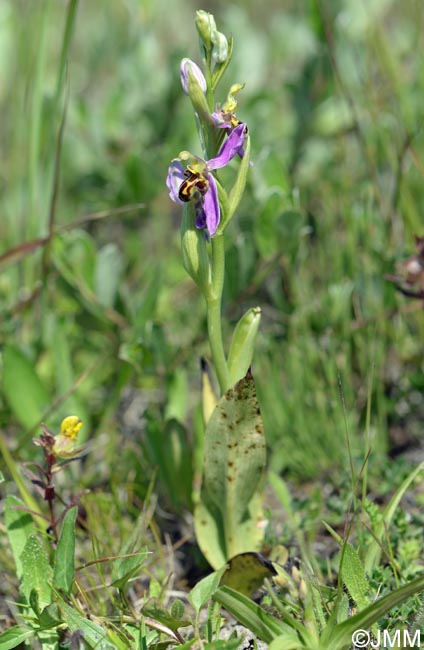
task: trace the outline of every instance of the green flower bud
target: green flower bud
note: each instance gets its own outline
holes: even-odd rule
[[[215,29],[211,35],[211,39],[213,44],[212,51],[212,59],[215,64],[219,64],[223,63],[227,60],[228,56],[228,43],[227,39],[224,34],[220,32]]]
[[[211,52],[213,45],[212,34],[217,31],[216,28],[215,20],[213,15],[203,10],[198,10],[196,13],[196,25],[199,35],[201,41],[207,53]]]
[[[261,316],[261,310],[258,306],[248,310],[242,317],[237,324],[233,334],[228,359],[228,366],[232,383],[234,384],[245,376],[252,362],[254,350],[254,345],[260,322]]]
[[[206,296],[212,288],[212,279],[211,270],[206,241],[204,232],[195,227],[195,217],[193,203],[184,204],[181,228],[181,243],[183,262],[184,268],[203,292]]]

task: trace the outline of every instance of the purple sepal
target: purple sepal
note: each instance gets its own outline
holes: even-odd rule
[[[242,123],[232,130],[228,137],[222,146],[217,156],[208,161],[207,160],[208,169],[212,170],[224,167],[233,157],[242,151],[246,133],[246,125]]]
[[[172,200],[180,205],[183,205],[183,203],[179,198],[179,189],[182,183],[185,179],[184,172],[184,168],[180,161],[175,159],[171,163],[168,169],[168,173],[166,181],[166,184],[169,190],[169,195]]]

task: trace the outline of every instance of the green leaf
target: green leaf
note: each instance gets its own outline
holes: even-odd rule
[[[189,594],[189,600],[198,615],[203,606],[211,599],[218,587],[222,576],[227,568],[225,564],[221,569],[215,571],[198,582]]]
[[[77,515],[77,507],[75,506],[68,511],[65,516],[63,521],[63,525],[56,552],[53,582],[54,586],[58,589],[62,589],[69,596],[72,587],[75,570],[74,558],[75,554],[75,523]]]
[[[206,428],[204,446],[204,478],[200,502],[195,512],[195,522],[196,534],[201,549],[214,568],[218,568],[229,558],[240,553],[259,550],[262,537],[262,531],[258,524],[261,517],[261,492],[265,467],[266,453],[262,422],[253,377],[250,372],[221,398],[210,419]]]
[[[261,310],[258,306],[248,310],[241,318],[235,327],[230,347],[228,358],[228,366],[232,382],[235,383],[245,376],[252,362],[256,337],[258,331],[261,318]]]
[[[278,636],[285,635],[289,635],[293,640],[296,639],[299,647],[300,645],[299,640],[295,632],[284,622],[270,615],[262,608],[247,597],[239,593],[228,587],[220,587],[213,596],[214,600],[222,605],[234,618],[253,632],[254,634],[267,643],[269,643]]]
[[[74,609],[62,601],[59,605],[64,620],[72,633],[77,630],[80,630],[84,636],[85,640],[98,650],[115,648],[116,646],[110,644],[107,640],[107,631],[92,621],[87,619]]]
[[[181,600],[177,598],[173,601],[170,612],[172,617],[175,619],[182,619],[184,616],[185,610],[185,606],[182,600]]]
[[[13,507],[25,508],[25,504],[19,499],[13,495],[9,495],[6,499],[5,512],[5,521],[9,540],[16,567],[17,578],[21,579],[23,572],[21,556],[27,541],[30,536],[35,534],[36,530],[31,515],[23,510],[15,509]]]
[[[335,650],[351,646],[352,634],[355,630],[363,629],[367,630],[389,612],[390,610],[399,605],[413,595],[424,590],[424,576],[420,576],[409,583],[378,600],[354,616],[345,621],[334,626],[328,625],[324,630],[320,641],[319,650],[328,650],[328,648]]]
[[[38,618],[38,624],[41,630],[47,630],[56,627],[62,623],[62,619],[60,613],[57,603],[53,602],[53,603],[44,608]]]
[[[50,584],[53,573],[47,554],[37,535],[31,533],[26,542],[21,556],[23,575],[20,591],[26,599],[28,603],[34,600],[34,593],[38,599],[38,605],[41,611],[46,606],[50,604],[52,597]]]
[[[369,591],[369,586],[362,563],[355,549],[347,542],[344,547],[343,558],[343,563],[341,568],[342,578],[345,585],[351,597],[355,602],[359,610],[361,610],[367,607],[369,603],[368,593]]]
[[[34,631],[28,628],[20,626],[15,626],[4,632],[0,636],[0,650],[10,650],[25,642],[29,639],[34,636]]]
[[[340,569],[343,582],[353,600],[354,600],[359,609],[364,609],[369,603],[369,598],[367,597],[369,590],[369,586],[363,565],[356,550],[347,542],[344,542],[338,533],[327,523],[323,522],[326,528],[342,548],[342,552]]]
[[[143,615],[152,619],[164,625],[173,631],[177,631],[181,627],[189,626],[192,622],[180,618],[176,618],[163,607],[159,599],[153,598],[148,600],[141,610]]]
[[[40,422],[51,402],[50,395],[39,378],[32,363],[28,359],[16,346],[10,345],[3,350],[3,390],[7,401],[14,415],[23,427],[28,430],[32,428]]]

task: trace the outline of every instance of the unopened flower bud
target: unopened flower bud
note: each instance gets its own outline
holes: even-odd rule
[[[211,35],[211,39],[213,44],[212,51],[212,59],[215,64],[219,64],[223,63],[227,60],[228,54],[228,43],[227,39],[224,34],[220,32],[215,29]]]
[[[203,10],[198,10],[196,13],[196,26],[202,43],[206,51],[206,52],[210,52],[213,46],[212,33],[217,32],[216,27],[215,20],[213,15]]]
[[[195,62],[188,58],[184,58],[181,62],[180,67],[181,81],[183,89],[186,94],[189,94],[189,78],[191,77],[193,83],[197,82],[204,95],[207,89],[207,85],[206,80],[200,68]]]

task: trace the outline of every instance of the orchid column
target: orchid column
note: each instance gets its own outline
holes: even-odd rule
[[[222,337],[221,307],[225,270],[225,253],[224,234],[239,204],[244,190],[249,167],[250,141],[247,126],[236,117],[235,112],[238,105],[234,95],[244,87],[239,84],[232,85],[224,105],[215,104],[215,91],[231,59],[232,41],[217,31],[213,16],[204,11],[197,11],[196,24],[199,33],[204,73],[192,60],[184,59],[181,63],[181,78],[183,89],[192,101],[202,154],[202,157],[183,150],[170,164],[167,181],[171,199],[183,207],[181,232],[183,261],[185,268],[203,293],[207,304],[208,332],[213,361],[222,394],[245,374],[252,360],[254,339],[259,325],[260,309],[255,308],[243,316],[235,331],[228,358],[225,353]],[[228,191],[220,184],[217,171],[230,163],[235,158],[240,162],[233,186]]]

